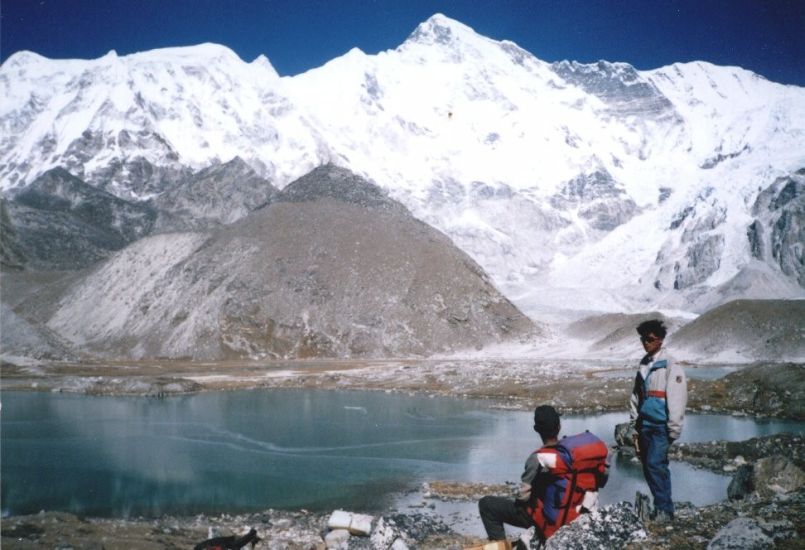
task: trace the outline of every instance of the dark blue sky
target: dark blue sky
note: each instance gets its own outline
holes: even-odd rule
[[[774,81],[805,86],[805,0],[529,0],[58,0],[1,0],[0,11],[0,60],[24,48],[52,58],[96,58],[114,48],[120,55],[162,47],[214,42],[228,46],[247,62],[264,53],[281,75],[292,75],[320,65],[356,46],[370,54],[400,45],[419,23],[438,11],[468,25],[481,34],[497,39],[510,39],[543,60],[625,61],[640,69],[651,69],[678,61],[702,60],[721,65],[740,65]]]

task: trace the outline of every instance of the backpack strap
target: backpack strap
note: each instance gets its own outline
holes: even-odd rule
[[[577,479],[577,474],[576,470],[572,470],[572,476],[570,485],[569,485],[566,493],[567,497],[567,503],[564,508],[563,516],[560,525],[566,525],[568,515],[573,504],[573,495],[576,489]]]

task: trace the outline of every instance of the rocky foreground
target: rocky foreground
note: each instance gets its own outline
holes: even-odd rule
[[[331,548],[358,549],[421,548],[460,549],[477,541],[454,533],[448,525],[426,514],[390,514],[373,517],[338,511],[332,514],[268,510],[261,513],[229,516],[164,517],[152,520],[133,520],[82,518],[69,514],[55,512],[7,518],[2,521],[2,547],[7,548],[58,548],[117,549],[190,548],[212,537],[246,534],[253,527],[261,539],[256,548],[318,549]],[[602,508],[561,529],[548,543],[547,549],[576,548],[705,548],[709,550],[759,548],[801,548],[805,537],[805,488],[801,485],[788,492],[778,489],[770,496],[756,492],[739,499],[697,508],[685,503],[678,503],[677,517],[673,525],[658,525],[642,520],[640,507],[627,501]],[[333,526],[333,521],[354,516],[368,527],[351,530],[348,525]]]
[[[717,442],[677,445],[672,457],[719,471],[735,471],[733,480],[723,502],[697,508],[688,503],[677,503],[677,517],[672,525],[654,524],[648,517],[648,498],[638,494],[635,503],[623,502],[604,507],[563,528],[548,541],[547,549],[666,548],[705,548],[712,550],[759,548],[802,548],[805,543],[805,474],[802,469],[805,452],[805,439],[800,435],[782,434],[733,443]],[[261,539],[256,548],[291,549],[401,550],[411,548],[460,549],[480,541],[455,532],[443,517],[430,513],[427,506],[421,511],[404,513],[394,510],[376,517],[342,511],[323,513],[300,511],[267,510],[259,513],[235,515],[125,519],[83,518],[61,512],[42,512],[36,515],[8,517],[2,520],[2,547],[10,549],[45,548],[130,549],[191,548],[215,537],[242,536],[254,528]],[[432,482],[423,487],[424,498],[434,500],[473,502],[485,494],[512,494],[513,486]],[[631,453],[627,447],[616,452]]]

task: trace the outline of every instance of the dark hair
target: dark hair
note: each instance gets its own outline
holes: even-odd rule
[[[645,321],[638,325],[636,329],[640,336],[648,336],[649,334],[653,334],[660,339],[664,339],[667,333],[667,330],[662,320],[657,319],[654,319]]]
[[[560,430],[560,424],[559,415],[553,407],[548,405],[541,405],[536,408],[534,412],[534,428],[540,435],[543,441],[557,437]]]

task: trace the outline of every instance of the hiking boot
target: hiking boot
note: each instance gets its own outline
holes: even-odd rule
[[[536,528],[532,526],[527,530],[522,532],[519,538],[512,542],[512,550],[538,550],[539,546],[539,541],[536,535]]]
[[[674,517],[673,513],[663,510],[656,510],[652,513],[651,522],[656,525],[663,525],[672,523],[674,521]]]

